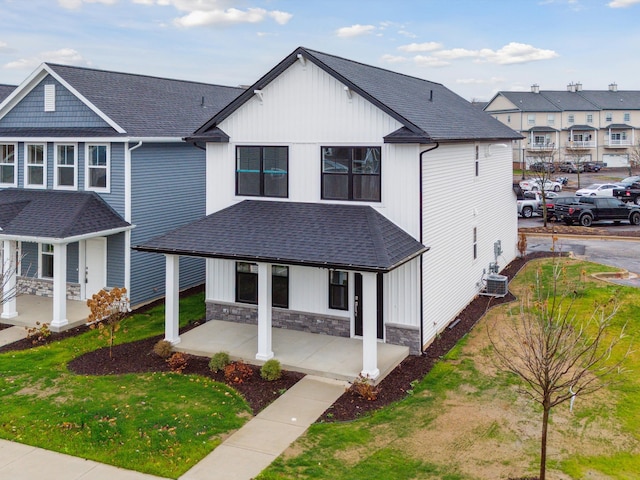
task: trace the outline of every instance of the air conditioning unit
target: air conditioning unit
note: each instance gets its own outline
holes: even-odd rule
[[[486,279],[486,287],[483,293],[485,295],[500,297],[506,296],[508,292],[508,277],[506,276],[495,274],[489,274]]]

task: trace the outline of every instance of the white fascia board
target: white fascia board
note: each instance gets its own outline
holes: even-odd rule
[[[59,244],[66,244],[97,237],[104,237],[131,230],[135,228],[135,224],[130,226],[122,227],[101,231],[88,233],[86,234],[63,238],[30,236],[24,235],[4,235],[0,233],[0,240],[19,241],[26,242],[52,244],[54,245]]]
[[[17,87],[14,90],[0,105],[0,119],[2,118],[33,89],[41,80],[45,78],[48,73],[45,69],[42,63],[34,72]]]

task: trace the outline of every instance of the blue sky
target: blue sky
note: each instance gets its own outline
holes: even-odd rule
[[[585,89],[605,89],[614,81],[620,90],[640,90],[640,62],[636,59],[640,48],[640,0],[228,0],[0,0],[0,83],[18,85],[43,61],[227,85],[252,84],[299,45],[440,83],[469,100],[488,100],[499,90],[528,90],[535,82],[543,89],[565,89],[568,83],[580,81]]]

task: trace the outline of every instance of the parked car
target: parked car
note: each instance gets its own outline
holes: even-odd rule
[[[559,221],[555,210],[557,205],[565,205],[579,202],[580,197],[574,196],[559,196],[553,192],[549,192],[545,194],[546,199],[545,203],[546,205],[547,215],[547,219],[551,221]],[[537,213],[541,216],[545,215],[544,214],[543,207],[542,201],[538,207]],[[548,195],[555,195],[551,197]]]
[[[598,172],[602,169],[603,165],[597,162],[585,162],[582,164],[584,172]]]
[[[545,180],[543,184],[542,179],[529,179],[527,180],[522,180],[519,184],[522,189],[526,191],[539,191],[543,189],[542,185],[544,185],[544,189],[546,191],[560,192],[562,189],[562,185],[560,182],[549,180]]]
[[[555,171],[555,167],[553,163],[549,162],[537,162],[530,165],[529,168],[530,171],[539,172],[547,172],[554,173]]]
[[[640,225],[640,206],[630,205],[615,198],[597,197],[581,197],[579,203],[574,203],[566,205],[556,205],[556,212],[557,216],[568,225],[578,222],[582,226],[587,227],[591,226],[594,221],[610,221],[619,222],[626,219],[632,225]]]
[[[613,197],[613,193],[614,189],[622,188],[622,186],[617,184],[592,184],[587,187],[580,189],[576,191],[576,196],[604,196]]]
[[[559,165],[559,170],[563,172],[572,173],[576,173],[580,172],[580,173],[584,171],[584,168],[582,164],[577,164],[573,162],[564,162]]]
[[[640,181],[635,183],[628,184],[619,184],[622,186],[613,190],[613,196],[618,199],[627,202],[631,202],[640,205]]]
[[[622,187],[626,187],[630,186],[634,183],[640,183],[640,176],[630,176],[623,179],[616,183],[622,186]]]

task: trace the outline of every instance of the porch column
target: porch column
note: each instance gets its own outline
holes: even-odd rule
[[[272,350],[272,265],[267,263],[258,263],[258,351],[255,359],[265,361],[273,358],[274,354]]]
[[[4,300],[2,312],[0,318],[9,319],[16,317],[18,315],[17,310],[16,290],[17,286],[17,274],[16,253],[16,242],[5,240],[3,244],[2,273],[3,286],[2,299]]]
[[[179,330],[179,255],[166,255],[165,308],[165,339],[174,345],[180,343]]]
[[[68,324],[67,313],[66,308],[67,304],[66,291],[66,278],[67,256],[67,244],[55,244],[53,248],[53,316],[51,325],[55,330]]]
[[[361,305],[362,309],[363,329],[363,367],[361,374],[366,377],[367,376],[371,379],[375,379],[379,376],[380,372],[377,366],[377,289],[376,274],[369,272],[362,272],[362,296],[364,300]]]

